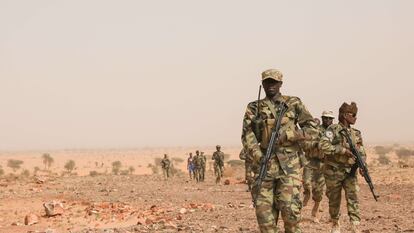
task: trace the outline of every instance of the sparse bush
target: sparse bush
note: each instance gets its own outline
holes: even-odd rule
[[[0,167],[0,176],[3,176],[4,175],[4,171],[2,167]]]
[[[120,175],[129,175],[129,170],[121,170],[120,173]]]
[[[129,174],[133,174],[135,172],[135,168],[132,166],[131,166],[127,169],[129,170]]]
[[[69,160],[69,162],[68,160],[64,166],[65,169],[70,173],[74,170],[76,165],[74,161],[73,160]]]
[[[374,148],[375,152],[379,155],[384,155],[390,153],[393,149],[390,147],[379,146],[375,146]]]
[[[148,164],[148,166],[147,167],[151,169],[153,174],[159,174],[159,166],[155,166],[152,164]]]
[[[29,177],[30,175],[30,171],[28,169],[24,169],[21,173],[21,176],[25,178]]]
[[[414,154],[414,151],[410,150],[406,148],[401,148],[397,150],[396,151],[396,155],[401,159],[408,159],[406,158]]]
[[[54,159],[49,155],[51,154],[46,153],[42,155],[42,159],[43,163],[45,166],[45,170],[50,169],[51,165],[54,163]]]
[[[120,171],[121,166],[122,168],[122,163],[120,161],[116,161],[112,163],[112,173],[116,175],[118,175]]]
[[[93,177],[100,175],[100,173],[94,170],[92,171],[91,172],[90,170],[89,175]]]
[[[244,167],[244,161],[240,160],[231,160],[226,163],[228,164],[232,167]]]
[[[387,165],[390,164],[391,161],[389,159],[385,154],[379,154],[378,160],[379,164],[383,165]]]
[[[23,165],[23,161],[19,160],[9,159],[11,160],[8,160],[7,166],[11,168],[12,170],[13,168],[13,172],[16,172],[19,168],[20,170],[22,163]]]
[[[40,172],[40,168],[37,166],[35,168],[34,166],[34,171],[33,172],[35,176],[39,170]]]

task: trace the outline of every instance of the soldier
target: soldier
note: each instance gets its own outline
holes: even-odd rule
[[[221,182],[221,177],[223,177],[224,165],[224,154],[221,150],[221,146],[219,145],[216,146],[216,151],[213,153],[212,160],[214,160],[214,170],[216,177],[216,184]]]
[[[163,174],[165,179],[168,179],[170,175],[170,164],[171,164],[169,159],[168,158],[167,154],[164,154],[164,159],[162,159],[161,164],[161,166],[163,170]]]
[[[251,187],[253,183],[254,176],[253,171],[251,164],[251,156],[247,149],[243,148],[240,153],[239,156],[240,159],[245,161],[245,177],[246,183],[248,187],[247,191],[249,192],[251,191]]]
[[[205,155],[204,156],[204,152],[200,152],[201,154],[200,153],[201,165],[201,181],[204,181],[205,177],[206,165],[206,161],[207,159]]]
[[[356,174],[350,170],[355,163],[353,155],[346,140],[343,135],[343,129],[350,135],[353,142],[356,146],[364,160],[366,161],[366,156],[360,131],[351,127],[356,121],[356,117],[358,109],[356,103],[352,102],[351,104],[343,103],[339,109],[338,124],[332,124],[326,131],[319,144],[320,148],[325,155],[324,175],[327,189],[326,194],[329,200],[329,212],[332,222],[332,226],[331,233],[340,233],[340,228],[339,221],[340,215],[341,193],[343,188],[345,192],[345,197],[347,204],[348,215],[350,219],[353,233],[360,232],[358,228],[361,218],[360,219],[359,205],[357,195],[359,189]]]
[[[316,223],[319,223],[319,206],[323,196],[323,192],[325,184],[325,181],[322,169],[323,167],[323,163],[324,155],[319,149],[315,148],[314,150],[311,150],[306,153],[307,158],[309,162],[304,168],[303,178],[304,186],[304,197],[303,206],[306,206],[310,198],[312,190],[312,198],[314,202],[314,205],[311,212],[313,221]],[[320,139],[324,135],[326,130],[333,122],[334,116],[332,111],[323,111],[321,118],[322,120],[322,125],[318,124],[319,134]]]
[[[189,156],[187,160],[187,168],[189,172],[189,175],[191,181],[194,176],[194,166],[192,153],[190,151]]]
[[[270,139],[271,133],[279,116],[281,103],[285,103],[288,108],[286,113],[281,119],[280,137],[276,144],[272,153],[272,158],[269,162],[269,168],[259,190],[255,182],[252,188],[252,194],[257,195],[257,199],[255,203],[257,221],[261,232],[266,233],[278,232],[277,224],[279,212],[281,213],[284,224],[285,232],[291,233],[292,232],[296,233],[301,232],[299,225],[301,218],[301,209],[302,205],[300,196],[301,182],[300,171],[302,166],[299,151],[312,148],[316,146],[317,131],[315,123],[312,116],[298,97],[288,96],[283,95],[279,92],[282,85],[282,73],[275,69],[271,69],[262,72],[262,83],[266,94],[265,98],[259,101],[255,101],[248,104],[243,120],[242,141],[244,148],[251,150],[252,156],[252,166],[256,170],[255,178],[257,178],[260,162],[267,150]],[[255,126],[256,122],[261,122],[258,132]],[[255,121],[259,115],[261,121]],[[256,116],[256,110],[258,110],[258,116]]]
[[[201,161],[199,152],[197,149],[196,154],[193,158],[194,170],[194,175],[196,182],[200,182],[201,180],[200,178],[202,162]]]

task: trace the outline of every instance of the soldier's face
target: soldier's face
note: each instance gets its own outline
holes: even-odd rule
[[[344,118],[347,122],[350,126],[351,125],[355,124],[357,117],[355,113],[351,113],[347,112],[349,113],[344,113]]]
[[[272,97],[279,93],[280,91],[281,85],[282,87],[282,83],[281,81],[277,81],[273,79],[267,78],[269,79],[265,79],[262,83],[264,90],[266,94],[266,96],[271,97]]]
[[[330,126],[333,122],[333,118],[327,117],[322,117],[322,123],[324,127],[326,127]]]

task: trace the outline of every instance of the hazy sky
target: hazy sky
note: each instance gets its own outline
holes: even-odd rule
[[[383,0],[351,1],[193,1],[108,1],[98,0],[66,1],[0,0],[0,150],[27,149],[209,145],[239,145],[243,113],[248,102],[256,99],[261,71],[270,68],[279,68],[284,74],[283,93],[300,97],[315,117],[319,117],[323,109],[337,110],[344,101],[356,101],[360,109],[356,128],[361,129],[366,142],[388,141],[393,142],[414,142],[414,128],[410,122],[414,113],[413,101],[414,37],[414,1]]]

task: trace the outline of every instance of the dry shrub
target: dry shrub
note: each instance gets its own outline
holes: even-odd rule
[[[129,175],[130,174],[129,170],[121,170],[120,173],[120,175]]]
[[[231,160],[226,163],[231,167],[244,167],[245,164],[244,161],[238,159],[236,160]]]
[[[3,176],[4,175],[4,171],[2,167],[0,167],[0,176]]]
[[[376,146],[374,148],[375,152],[379,155],[384,155],[390,153],[393,149],[392,147]]]
[[[89,174],[90,176],[94,177],[102,174],[100,174],[100,173],[94,170],[92,171],[90,171]]]
[[[414,154],[414,151],[410,150],[406,148],[401,148],[397,150],[396,151],[396,156],[397,154],[398,158],[403,159],[407,159]]]
[[[390,160],[385,154],[379,154],[379,156],[377,160],[378,160],[379,164],[383,165],[387,165],[390,164],[391,161]]]
[[[12,172],[16,172],[16,170],[20,169],[22,164],[23,164],[23,161],[19,160],[11,159],[9,159],[7,163],[7,166],[11,168],[14,171]]]
[[[74,161],[73,160],[69,160],[69,162],[68,160],[64,166],[65,169],[70,173],[74,170],[76,165]]]
[[[112,164],[112,173],[116,175],[118,175],[120,171],[121,166],[122,168],[122,163],[119,161],[114,161]]]
[[[159,166],[156,166],[152,164],[148,164],[148,166],[146,166],[152,170],[152,174],[159,174]]]
[[[20,176],[23,178],[28,178],[30,175],[30,171],[27,169],[25,169],[21,172]]]

